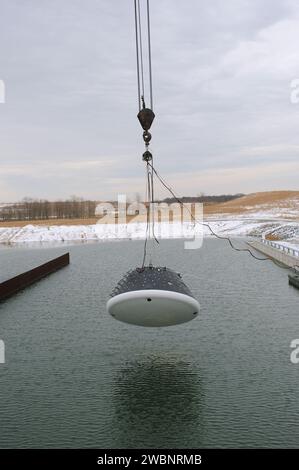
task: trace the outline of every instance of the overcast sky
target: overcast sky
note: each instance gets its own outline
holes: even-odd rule
[[[155,122],[152,128],[152,146],[156,167],[180,195],[212,194],[261,191],[276,189],[299,189],[299,104],[291,104],[291,80],[299,77],[299,0],[151,0],[152,48]],[[119,192],[144,194],[144,165],[141,160],[143,145],[141,128],[137,120],[137,95],[133,0],[0,0],[0,78],[6,85],[6,102],[0,106],[0,201],[16,201],[26,196],[53,199],[78,195],[86,198],[103,199],[116,198]]]

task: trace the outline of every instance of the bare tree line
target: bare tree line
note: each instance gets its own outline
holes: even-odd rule
[[[35,220],[62,219],[89,219],[95,217],[95,211],[98,201],[86,200],[79,197],[73,196],[66,200],[50,201],[43,199],[24,198],[21,202],[3,205],[0,209],[0,221],[12,221]],[[194,197],[181,197],[180,200],[184,203],[200,202],[205,203],[216,203],[229,201],[243,196],[243,194],[211,196],[201,195]],[[167,198],[159,202],[171,203],[175,202],[175,198]],[[141,196],[137,192],[134,199],[138,202],[141,202]],[[111,203],[117,210],[117,201],[111,201]],[[129,204],[129,199],[126,204]]]
[[[40,199],[24,198],[21,202],[0,207],[0,220],[6,221],[15,220],[36,220],[59,219],[75,219],[80,218],[85,219],[95,217],[95,210],[97,203],[96,201],[86,200],[74,196],[69,199],[61,201],[51,201]]]

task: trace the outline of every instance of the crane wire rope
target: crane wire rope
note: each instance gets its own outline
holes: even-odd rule
[[[299,266],[288,267],[278,261],[268,256],[262,258],[256,255],[248,248],[239,248],[234,245],[230,237],[220,235],[216,233],[209,223],[200,221],[196,219],[190,210],[175,193],[158,172],[154,166],[153,161],[152,154],[148,151],[148,147],[151,136],[146,128],[143,136],[147,151],[144,155],[149,152],[150,159],[143,158],[146,162],[147,205],[146,210],[147,219],[146,226],[146,233],[143,254],[142,268],[144,268],[147,255],[147,246],[150,234],[154,244],[159,242],[155,235],[155,229],[154,225],[155,221],[154,204],[154,176],[159,180],[162,185],[184,209],[188,211],[195,225],[198,224],[208,228],[212,235],[221,240],[226,240],[234,251],[241,252],[247,252],[255,259],[259,261],[271,261],[276,265],[284,269],[293,269]],[[145,108],[145,90],[144,73],[143,52],[142,29],[140,0],[134,0],[135,16],[136,57],[137,67],[138,106],[139,111]],[[148,65],[149,75],[149,92],[150,108],[153,112],[153,96],[152,73],[151,46],[150,21],[150,15],[149,0],[146,0],[147,32]],[[145,133],[148,133],[150,136],[149,140],[146,140]],[[150,225],[152,229],[150,232]]]
[[[209,223],[200,221],[195,218],[188,206],[182,202],[182,200],[177,196],[173,190],[165,181],[161,176],[153,165],[154,164],[148,163],[151,167],[153,172],[164,188],[166,188],[168,191],[181,206],[187,210],[195,224],[198,224],[208,228],[211,234],[217,238],[221,240],[226,240],[229,244],[232,249],[238,252],[247,252],[255,259],[259,261],[272,261],[276,265],[284,269],[292,269],[299,266],[288,267],[284,265],[278,261],[274,259],[269,257],[265,257],[261,258],[257,256],[248,248],[239,248],[234,245],[230,237],[220,235],[215,232]]]
[[[152,70],[151,51],[151,45],[150,20],[149,1],[150,0],[147,0],[147,20],[148,40],[148,49],[149,69],[149,81],[150,103],[150,107],[153,111],[153,96],[152,77]]]

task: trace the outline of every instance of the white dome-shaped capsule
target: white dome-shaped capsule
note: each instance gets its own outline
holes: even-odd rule
[[[201,307],[181,278],[179,274],[170,269],[162,267],[150,267],[138,268],[127,273],[112,292],[111,297],[107,303],[107,311],[116,319],[131,324],[142,326],[155,327],[168,326],[175,325],[189,321],[196,317]]]

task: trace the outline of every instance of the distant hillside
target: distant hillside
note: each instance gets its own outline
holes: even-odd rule
[[[272,191],[268,192],[259,192],[246,195],[236,199],[221,203],[206,206],[204,211],[206,215],[219,214],[234,214],[239,215],[241,214],[250,216],[258,213],[259,215],[272,216],[286,218],[292,218],[299,219],[299,191]]]

